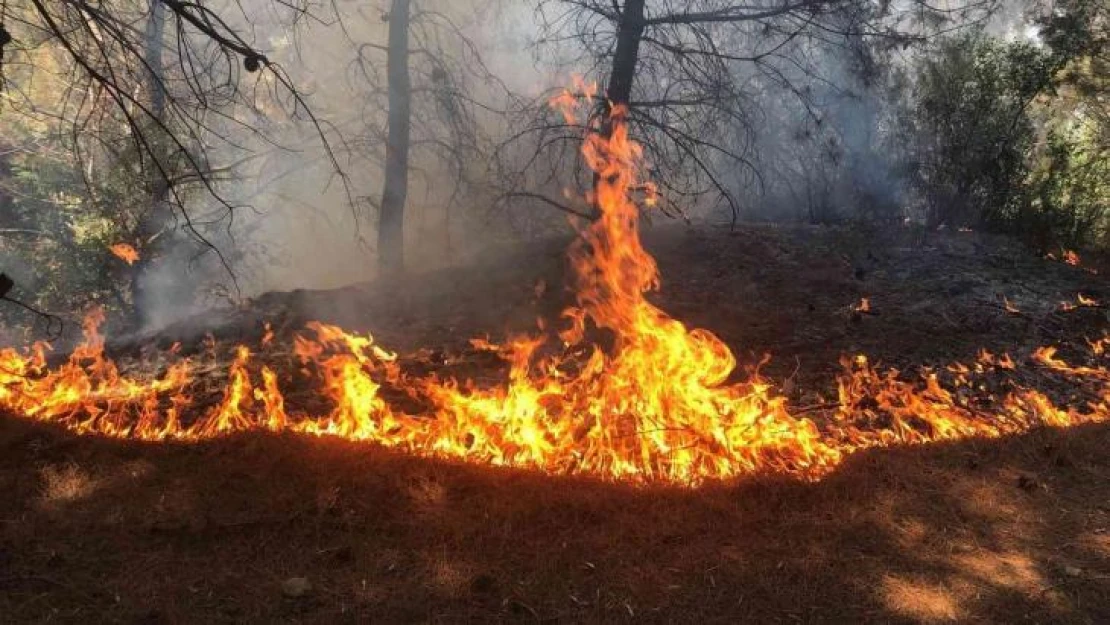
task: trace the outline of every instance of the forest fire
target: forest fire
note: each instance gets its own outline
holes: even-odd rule
[[[118,258],[131,266],[141,258],[135,248],[129,244],[123,243],[117,243],[109,246],[109,251]]]
[[[1041,426],[1066,426],[1106,420],[1110,413],[1110,373],[1102,366],[1068,364],[1050,347],[1035,351],[1027,365],[1066,378],[1085,389],[1085,402],[1057,402],[1045,391],[1023,383],[1014,359],[983,352],[972,365],[955,364],[912,381],[875,369],[863,355],[844,359],[837,402],[822,419],[804,417],[755,372],[742,382],[730,382],[737,362],[728,347],[708,330],[690,329],[649,302],[644,294],[660,285],[655,260],[642,248],[638,232],[639,208],[629,189],[653,191],[640,177],[640,148],[629,136],[623,108],[615,107],[607,121],[593,121],[582,151],[598,182],[587,198],[601,209],[600,219],[584,227],[569,253],[576,279],[576,304],[562,313],[568,324],[555,341],[540,335],[515,338],[501,345],[477,341],[476,347],[496,352],[510,365],[507,384],[489,387],[451,377],[406,372],[399,358],[366,336],[314,321],[295,341],[292,357],[280,362],[265,355],[275,341],[269,327],[257,353],[237,345],[217,402],[205,401],[194,360],[180,356],[153,380],[125,376],[106,354],[98,328],[104,316],[95,312],[85,321],[85,341],[62,366],[48,368],[44,343],[24,352],[9,348],[0,352],[0,406],[13,413],[85,433],[148,440],[200,440],[246,431],[294,432],[367,441],[412,452],[557,473],[582,473],[613,479],[691,484],[757,472],[778,472],[816,479],[855,451],[870,447],[1013,434]],[[290,388],[308,385],[314,401],[292,403]],[[1110,340],[1104,337],[1090,344],[1091,355],[1100,358]]]

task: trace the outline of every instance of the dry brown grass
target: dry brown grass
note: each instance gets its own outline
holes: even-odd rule
[[[49,508],[58,508],[68,503],[80,500],[94,492],[98,485],[98,481],[72,462],[62,465],[55,465],[49,464],[43,467],[40,472],[42,483],[40,502],[42,506]]]
[[[1036,432],[1014,439],[875,451],[856,457],[822,483],[759,479],[695,490],[641,488],[417,459],[357,444],[290,437],[251,436],[193,447],[149,446],[85,439],[7,419],[0,423],[0,530],[0,610],[5,622],[161,623],[524,622],[570,623],[891,622],[1110,623],[1110,485],[1110,427]],[[53,501],[65,499],[64,509],[42,510],[41,465],[60,477]],[[313,592],[296,600],[281,595],[282,580],[302,576],[313,582]],[[148,469],[130,478],[138,460]]]
[[[78,437],[0,416],[0,623],[143,623],[821,623],[1110,623],[1110,426],[1038,431],[1017,438],[870,451],[853,457],[820,484],[762,477],[694,490],[637,487],[414,458],[365,445],[294,437],[246,436],[193,446],[145,445]],[[1082,338],[1107,327],[1102,311],[1083,311],[1063,318],[1052,309],[1078,289],[1110,300],[1103,277],[958,240],[934,253],[918,253],[888,239],[886,249],[864,249],[832,232],[769,231],[738,237],[721,232],[682,234],[653,241],[665,274],[664,306],[682,318],[717,331],[750,363],[767,350],[777,355],[768,373],[781,381],[799,366],[795,403],[815,403],[840,353],[861,350],[896,365],[970,359],[981,345],[996,351]],[[533,269],[558,285],[553,263],[510,263],[518,272],[446,273],[434,284],[390,297],[371,290],[270,298],[288,331],[323,311],[312,301],[337,303],[329,320],[368,328],[402,349],[533,323]],[[314,589],[301,598],[283,596],[283,581],[305,576]],[[842,313],[862,297],[870,297],[876,313],[860,320]],[[1001,293],[1019,301],[1026,316],[1009,315],[992,301]],[[868,273],[862,281],[853,274],[860,257]],[[537,303],[554,315],[562,301]]]

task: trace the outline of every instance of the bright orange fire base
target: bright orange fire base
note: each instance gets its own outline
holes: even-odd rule
[[[744,383],[727,383],[737,363],[728,347],[708,330],[689,329],[650,303],[643,294],[659,285],[655,260],[642,248],[638,233],[639,210],[629,189],[654,191],[639,178],[641,148],[629,138],[624,109],[615,107],[605,125],[595,122],[582,151],[599,182],[587,198],[600,209],[601,218],[585,227],[570,253],[577,281],[577,304],[563,313],[570,326],[558,336],[563,344],[554,350],[541,336],[513,340],[504,345],[480,344],[501,354],[511,364],[507,384],[483,389],[468,381],[405,374],[393,354],[374,345],[373,339],[315,322],[296,340],[294,351],[302,372],[330,408],[314,415],[287,407],[280,374],[266,365],[256,365],[248,347],[238,346],[218,405],[202,409],[194,396],[194,363],[181,357],[155,380],[141,380],[121,375],[115,363],[104,357],[99,314],[90,315],[85,327],[86,340],[63,365],[49,370],[42,343],[23,353],[12,348],[0,351],[0,407],[27,418],[60,424],[74,431],[145,440],[200,440],[248,430],[288,431],[366,441],[421,454],[454,457],[482,463],[532,468],[553,473],[586,473],[614,479],[689,484],[758,472],[783,472],[810,478],[822,476],[855,450],[878,446],[1018,433],[1039,426],[1066,426],[1106,420],[1110,412],[1110,375],[1104,367],[1071,367],[1046,348],[1033,355],[1036,364],[1094,390],[1085,406],[1058,406],[1043,392],[1013,383],[986,405],[973,405],[959,389],[975,391],[978,377],[1014,370],[1013,360],[984,353],[973,366],[950,366],[954,381],[945,389],[935,375],[925,376],[923,387],[874,370],[863,357],[845,360],[839,384],[839,409],[822,424],[791,413],[784,398],[757,376]],[[382,385],[401,390],[427,410],[412,415],[383,398]],[[607,350],[586,339],[594,328],[613,337]],[[1102,357],[1110,338],[1090,345]]]

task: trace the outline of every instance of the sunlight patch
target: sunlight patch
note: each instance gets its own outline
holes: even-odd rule
[[[957,598],[947,589],[942,586],[921,581],[887,575],[882,582],[883,598],[889,609],[904,616],[926,622],[950,622],[958,620],[962,615]]]
[[[63,465],[47,465],[41,471],[42,485],[40,497],[40,501],[44,506],[52,507],[85,499],[99,487],[99,481],[74,463]]]

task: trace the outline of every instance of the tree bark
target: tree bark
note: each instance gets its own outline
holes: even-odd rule
[[[618,28],[616,49],[607,90],[608,100],[615,105],[629,105],[636,69],[640,44],[645,27],[645,0],[626,0]]]
[[[168,184],[163,178],[156,166],[149,167],[148,184],[150,191],[150,204],[138,223],[138,249],[140,257],[133,267],[131,283],[131,303],[134,322],[141,327],[148,323],[147,278],[153,260],[157,256],[155,243],[160,237],[169,220],[167,200],[169,191]],[[166,14],[163,0],[150,0],[150,12],[145,31],[144,60],[148,68],[147,83],[150,112],[154,120],[164,123],[166,98],[163,65],[163,49]],[[159,147],[161,141],[154,141],[152,145],[151,159],[161,158]],[[160,134],[156,132],[153,136],[160,138]]]
[[[640,45],[645,27],[645,0],[627,0],[621,13],[617,36],[617,43],[606,93],[606,100],[602,104],[601,134],[608,139],[612,129],[610,118],[613,106],[630,106]],[[595,204],[592,208],[592,216],[595,220],[601,217],[601,208]],[[596,198],[600,177],[596,172],[593,177],[593,187]]]
[[[409,157],[411,117],[411,84],[408,62],[410,0],[393,0],[389,21],[387,74],[388,80],[388,135],[386,152],[385,175],[380,211],[378,242],[380,272],[393,273],[404,270],[404,212],[408,189]]]

